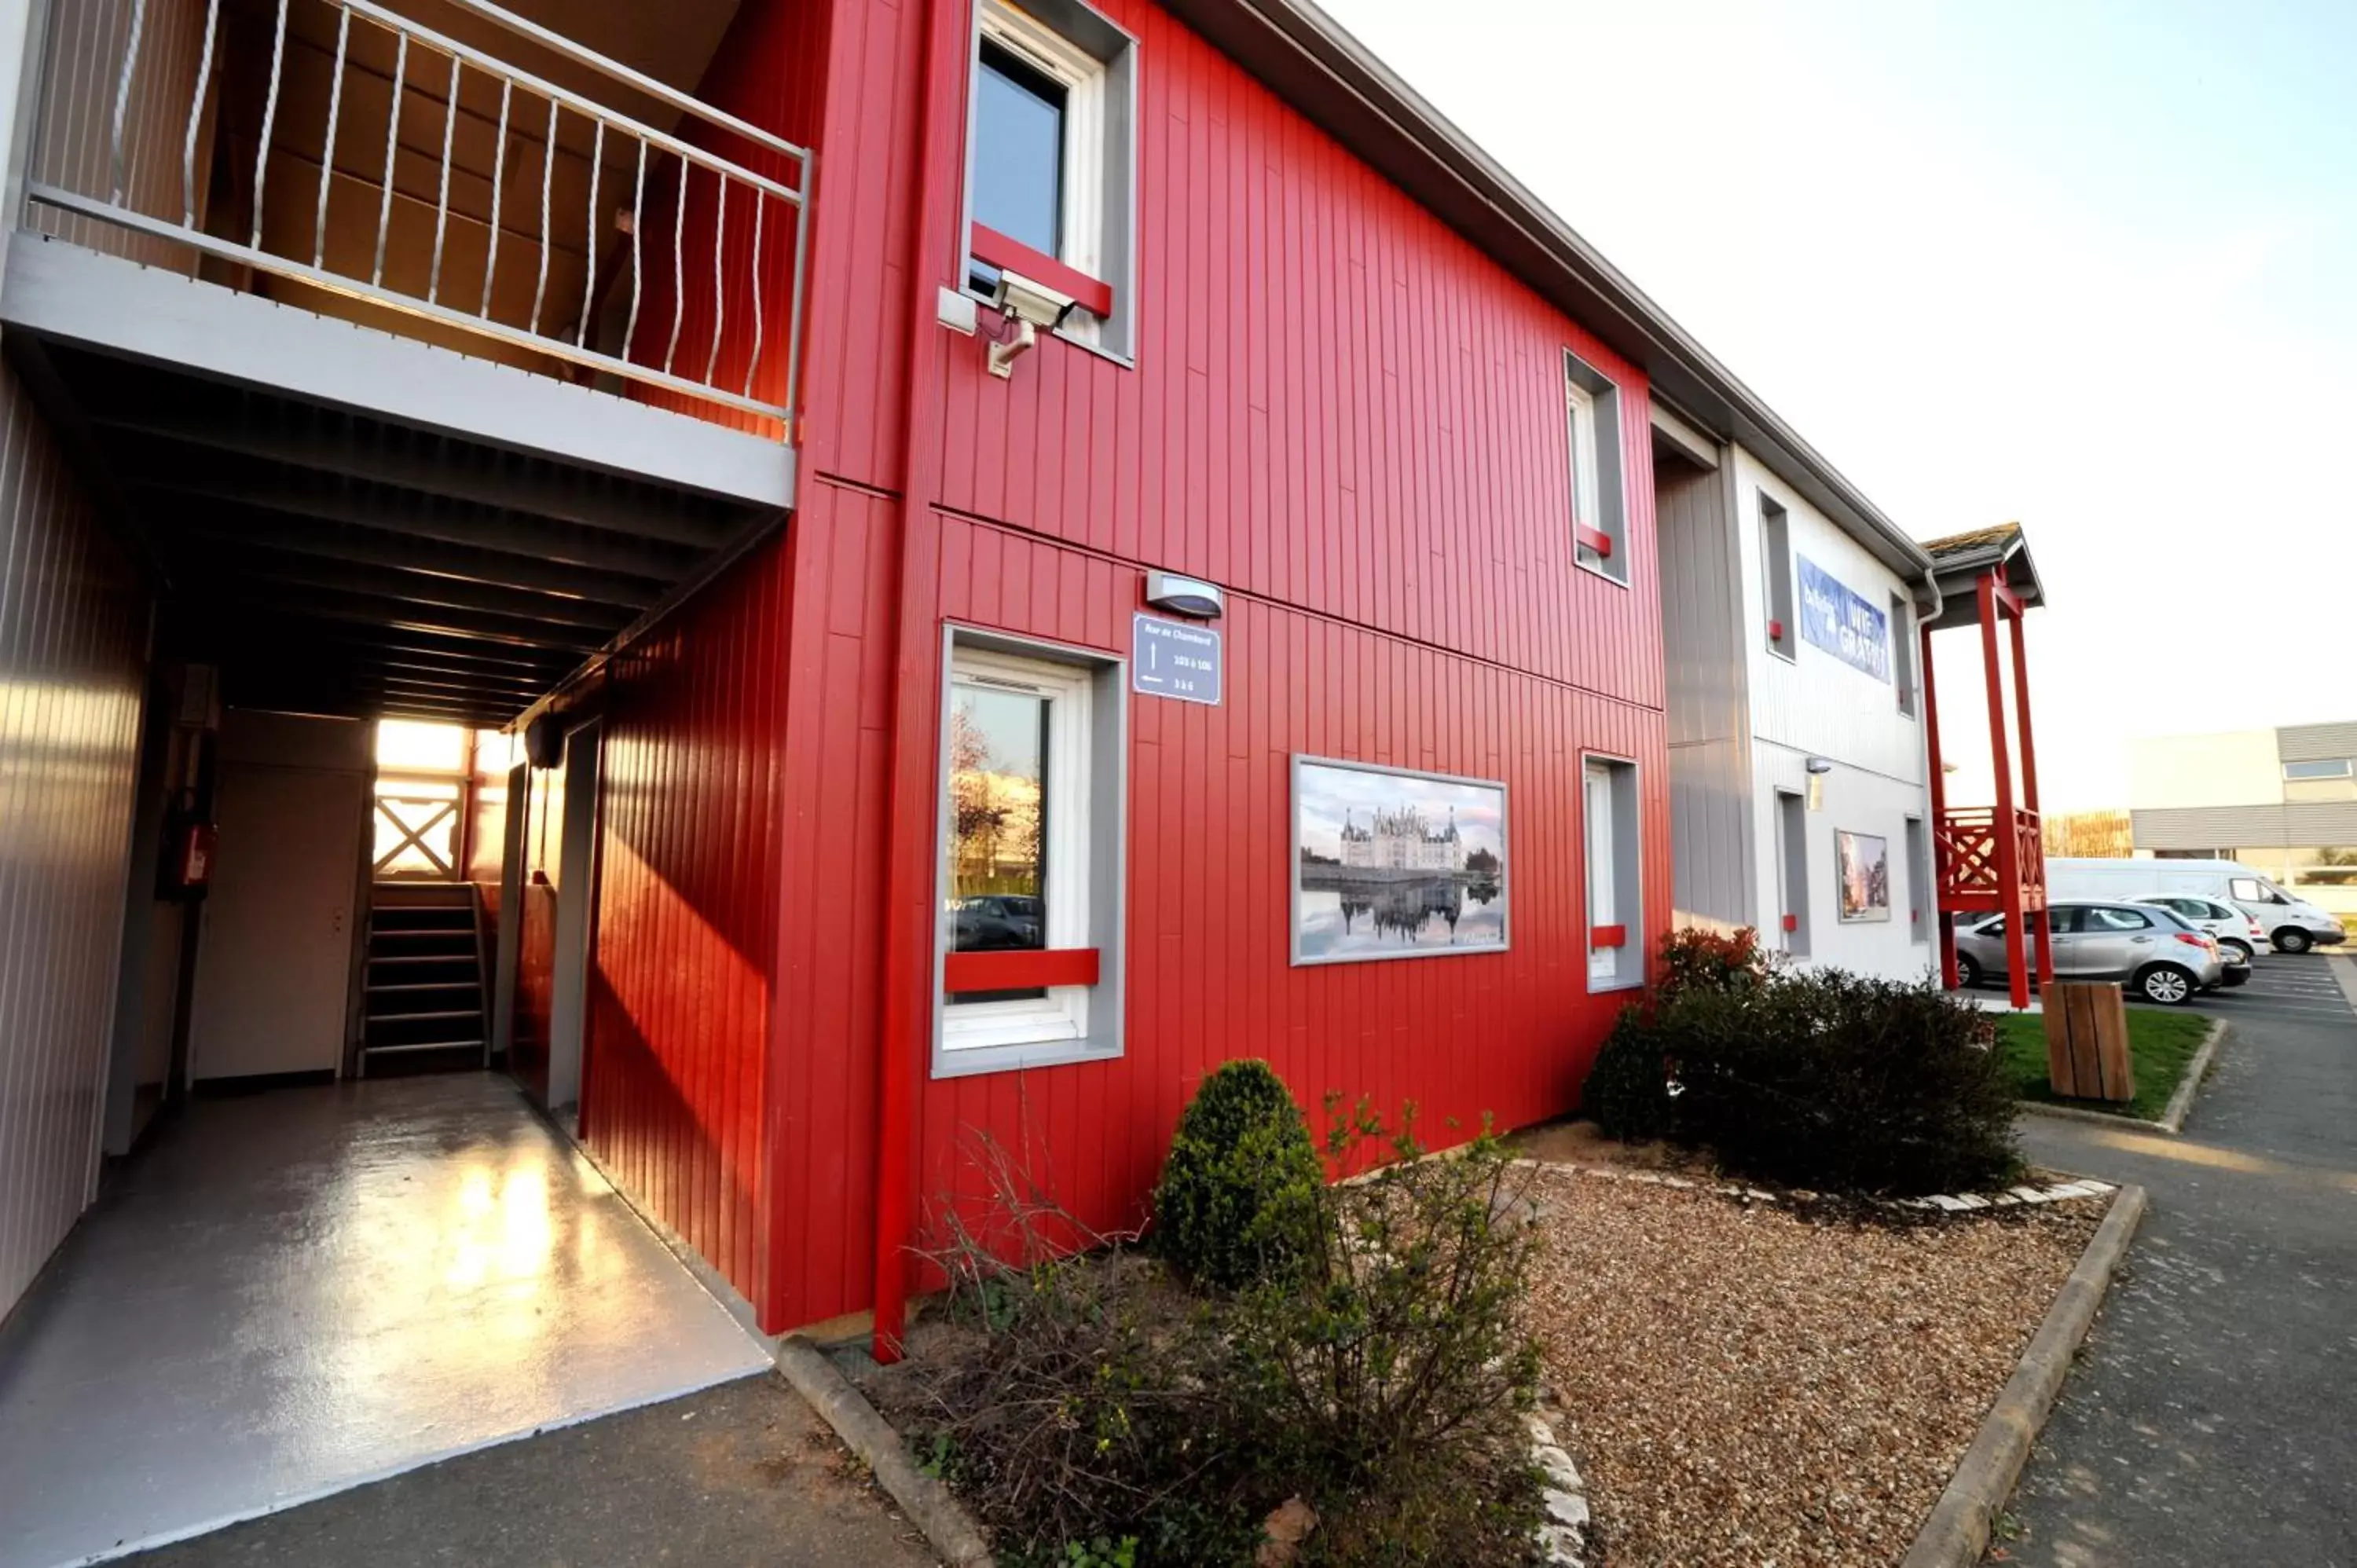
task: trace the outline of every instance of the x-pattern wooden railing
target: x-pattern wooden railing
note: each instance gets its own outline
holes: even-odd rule
[[[458,802],[451,799],[380,793],[375,800],[376,813],[393,827],[401,837],[392,849],[375,859],[374,873],[380,878],[392,874],[390,868],[413,848],[426,858],[436,875],[448,876],[455,871],[455,836]],[[395,809],[400,806],[428,806],[436,808],[414,823]],[[426,839],[437,830],[444,847],[439,849]]]

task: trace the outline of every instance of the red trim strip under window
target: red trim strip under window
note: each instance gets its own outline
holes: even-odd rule
[[[1626,926],[1615,924],[1595,927],[1591,933],[1591,950],[1620,949],[1625,947],[1627,940]]]
[[[970,249],[974,257],[996,267],[1015,272],[1030,280],[1073,297],[1081,306],[1102,319],[1111,317],[1114,306],[1114,290],[1107,285],[1016,240],[976,221],[971,225]]]
[[[1078,985],[1095,985],[1099,981],[1100,955],[1096,949],[953,952],[944,956],[944,993],[952,994]]]
[[[1577,543],[1594,552],[1600,558],[1609,558],[1613,553],[1613,542],[1609,536],[1597,530],[1582,525],[1575,525]]]

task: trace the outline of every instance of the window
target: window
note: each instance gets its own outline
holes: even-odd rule
[[[952,638],[943,694],[941,966],[937,1076],[1079,1059],[1116,1051],[1119,911],[1120,684],[1116,662],[1055,650],[1055,658],[993,636],[961,632]]]
[[[1918,942],[1928,941],[1938,912],[1925,828],[1922,820],[1910,817],[1904,819],[1903,831],[1909,887],[1910,939]]]
[[[2089,932],[2107,932],[2151,929],[2156,922],[2145,912],[2115,907],[2097,906],[2085,910],[2083,919],[2083,928]]]
[[[1775,845],[1782,907],[1779,922],[1785,953],[1804,957],[1809,950],[1809,903],[1806,836],[1807,810],[1803,795],[1779,789],[1776,794]]]
[[[1788,513],[1784,508],[1762,494],[1760,498],[1761,549],[1767,644],[1770,650],[1788,660],[1795,658],[1797,630],[1792,609],[1793,584]]]
[[[1135,40],[1079,0],[1029,0],[1020,8],[1004,0],[977,0],[969,146],[966,289],[988,299],[1006,271],[1078,301],[1060,334],[1125,358],[1130,349],[1133,283]]]
[[[1644,929],[1640,903],[1639,811],[1634,764],[1624,760],[1590,757],[1584,763],[1583,822],[1589,943],[1588,977],[1591,991],[1639,985],[1643,982]]]
[[[2288,781],[2350,779],[2352,771],[2351,759],[2336,759],[2285,762],[2282,766],[2282,777]]]
[[[1901,713],[1911,718],[1916,714],[1916,695],[1914,642],[1910,601],[1894,593],[1889,599],[1889,629],[1892,641],[1892,672],[1897,693],[1897,706]]]
[[[1577,564],[1626,585],[1629,572],[1620,456],[1620,407],[1617,384],[1566,349],[1566,380],[1574,553]]]

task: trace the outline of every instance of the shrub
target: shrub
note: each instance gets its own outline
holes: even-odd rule
[[[1641,1004],[1624,1008],[1593,1065],[1582,1090],[1582,1108],[1606,1135],[1627,1142],[1645,1142],[1667,1136],[1673,1129],[1673,1101],[1668,1092],[1668,1070],[1663,1055],[1660,1034]]]
[[[1395,1158],[1358,1179],[1314,1193],[1310,1246],[1287,1276],[1267,1278],[1237,1298],[1232,1332],[1258,1425],[1254,1446],[1321,1515],[1309,1552],[1315,1561],[1378,1565],[1487,1563],[1523,1561],[1542,1508],[1522,1416],[1534,1403],[1540,1354],[1520,1320],[1528,1264],[1535,1243],[1516,1165],[1488,1133],[1454,1156],[1421,1158],[1410,1121],[1389,1144]],[[1341,1168],[1385,1137],[1380,1122],[1363,1108],[1332,1121],[1327,1154]]]
[[[1691,928],[1670,931],[1659,946],[1659,978],[1652,1002],[1625,1008],[1598,1055],[1583,1090],[1582,1108],[1607,1135],[1631,1143],[1669,1136],[1674,1128],[1669,1082],[1673,1073],[1652,1011],[1690,992],[1754,994],[1768,983],[1772,971],[1752,929],[1746,927],[1726,936]]]
[[[1231,1060],[1205,1077],[1181,1118],[1153,1199],[1154,1237],[1158,1249],[1178,1272],[1192,1280],[1232,1291],[1288,1268],[1304,1245],[1301,1233],[1308,1197],[1322,1187],[1324,1176],[1305,1122],[1283,1082],[1265,1061]]]
[[[1692,989],[1723,992],[1751,991],[1765,984],[1770,972],[1768,956],[1759,945],[1755,929],[1746,926],[1727,936],[1691,927],[1674,930],[1664,937],[1658,950],[1660,976],[1655,993],[1664,1002]]]
[[[1727,1165],[1760,1177],[1833,1188],[1914,1193],[1967,1188],[1997,1181],[2015,1168],[2010,1088],[1986,1015],[1928,983],[1902,984],[1828,969],[1778,975],[1754,987],[1686,989],[1657,1008],[1651,1027],[1680,1085],[1674,1113],[1675,1136],[1711,1146]]]

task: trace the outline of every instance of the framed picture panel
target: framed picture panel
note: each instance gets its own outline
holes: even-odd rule
[[[1835,833],[1840,919],[1845,922],[1886,921],[1891,918],[1891,892],[1887,838],[1839,830]]]
[[[1291,956],[1296,965],[1501,952],[1509,946],[1507,792],[1504,783],[1297,755],[1293,761]]]

